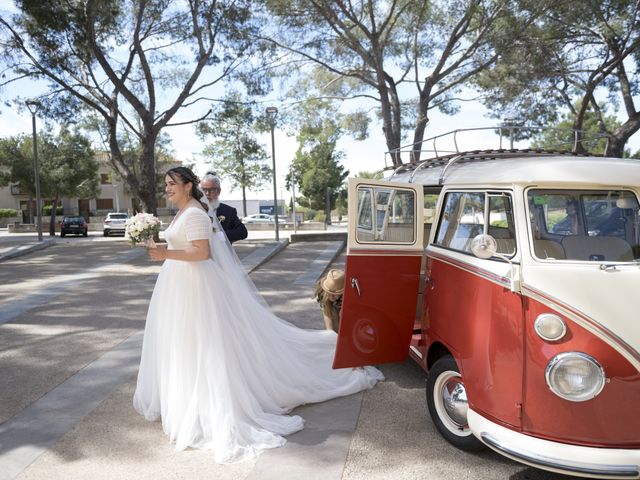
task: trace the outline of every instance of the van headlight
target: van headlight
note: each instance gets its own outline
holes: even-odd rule
[[[566,352],[557,355],[548,363],[546,370],[546,381],[553,393],[566,400],[580,402],[589,400],[597,396],[603,389],[606,379],[604,371],[597,361],[587,354],[580,352]]]

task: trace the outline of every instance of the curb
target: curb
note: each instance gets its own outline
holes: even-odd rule
[[[241,260],[241,262],[247,274],[249,274],[261,266],[278,253],[288,246],[289,242],[289,239],[284,239],[277,242],[257,250]]]
[[[303,233],[299,233],[291,234],[290,238],[290,242],[293,243],[308,241],[347,241],[347,235],[348,235],[346,231],[335,231],[333,232],[325,232]]]
[[[294,282],[295,285],[303,285],[312,288],[316,285],[316,282],[320,279],[335,260],[340,254],[344,248],[346,243],[344,240],[335,240],[330,242],[323,252],[308,266],[304,274],[300,275]]]
[[[17,246],[10,249],[4,253],[0,253],[0,262],[5,260],[14,258],[36,251],[41,250],[50,246],[56,243],[56,239],[50,238],[48,239],[44,239],[42,242],[32,243]]]
[[[322,271],[318,277],[318,279],[327,272],[333,263],[340,255],[346,246],[346,233],[344,239],[337,239],[337,241],[342,240],[339,246],[336,246],[335,249],[329,257],[325,267]]]

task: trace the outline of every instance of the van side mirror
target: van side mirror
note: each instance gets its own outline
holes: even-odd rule
[[[486,259],[490,258],[496,254],[497,250],[497,243],[494,237],[488,234],[480,234],[473,238],[471,245],[471,250],[473,254],[477,257],[482,259]]]
[[[494,256],[508,262],[510,266],[510,291],[513,293],[520,291],[520,282],[519,278],[516,278],[517,270],[511,259],[504,255],[497,252],[497,243],[494,237],[488,234],[480,234],[473,238],[471,245],[471,252],[477,257],[483,259],[487,259]]]

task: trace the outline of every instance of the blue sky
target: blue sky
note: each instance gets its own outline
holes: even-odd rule
[[[338,146],[345,154],[343,165],[355,176],[358,172],[379,170],[385,167],[385,153],[387,149],[380,124],[372,123],[369,138],[363,141],[355,141],[346,137],[341,140]],[[486,109],[479,102],[470,102],[462,105],[460,112],[452,117],[436,112],[430,114],[431,120],[425,136],[430,137],[458,129],[496,126],[497,121],[488,117]],[[208,168],[199,155],[205,145],[195,134],[193,126],[187,125],[164,130],[172,137],[172,146],[178,159],[185,161],[196,160],[196,169],[200,175]],[[291,193],[284,190],[284,177],[289,169],[297,147],[295,138],[287,136],[283,129],[276,127],[275,134],[278,196],[288,201]],[[20,112],[4,109],[0,115],[0,131],[4,137],[31,132],[31,116],[26,110]],[[498,148],[498,137],[488,132],[467,132],[458,136],[458,145],[461,150],[492,148]],[[271,184],[261,191],[250,192],[249,198],[270,199],[273,195],[273,188]],[[229,191],[225,187],[223,178],[223,199],[241,199],[241,191]],[[633,151],[640,149],[640,134],[636,134],[627,145]],[[271,143],[269,134],[262,134],[259,138],[271,156]],[[452,143],[438,143],[438,148],[452,148]],[[264,105],[273,105],[283,108],[277,101],[270,102],[266,101]],[[38,129],[44,125],[38,119]],[[10,92],[2,92],[3,97]]]
[[[345,154],[343,163],[353,176],[362,171],[374,171],[384,168],[386,147],[380,124],[371,123],[369,138],[363,141],[355,141],[346,137],[341,140],[338,146]],[[430,113],[430,122],[425,136],[430,137],[457,129],[485,127],[495,126],[499,121],[488,117],[486,109],[478,102],[466,102],[461,105],[461,112],[451,117],[435,111]],[[178,159],[185,161],[196,160],[196,169],[199,174],[204,173],[208,167],[199,155],[204,146],[203,142],[196,136],[193,125],[185,125],[164,130],[172,137],[172,146]],[[278,197],[288,200],[291,193],[284,190],[284,178],[290,166],[297,147],[295,138],[287,136],[282,128],[276,127],[275,133]],[[31,116],[26,110],[20,111],[3,108],[0,114],[0,132],[5,136],[27,133],[31,132]],[[469,132],[460,135],[458,145],[461,150],[474,149],[497,148],[498,137],[489,132]],[[23,97],[31,96],[38,89],[33,83],[22,81],[0,92],[0,99],[10,98],[17,95]],[[268,199],[273,197],[273,185],[268,185],[264,190],[249,193],[250,198]],[[241,199],[241,191],[230,191],[225,187],[223,178],[223,199]],[[0,0],[0,16],[14,10],[11,0]],[[634,136],[626,146],[634,151],[640,150],[640,133]],[[198,117],[198,113],[192,111],[175,116],[174,121],[182,121]],[[259,135],[259,140],[266,146],[271,161],[271,142],[268,134]],[[264,106],[277,106],[281,111],[288,107],[279,103],[274,93],[273,101],[263,100]],[[451,144],[440,143],[438,148],[453,148]],[[346,108],[355,108],[357,103],[347,103]],[[39,120],[38,124],[41,129],[43,124]]]

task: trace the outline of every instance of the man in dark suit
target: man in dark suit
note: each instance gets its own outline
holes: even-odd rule
[[[235,208],[220,202],[219,197],[221,190],[219,177],[213,172],[207,172],[200,182],[200,186],[211,206],[210,217],[216,215],[227,237],[231,243],[247,238],[248,233],[246,228],[238,216]]]

